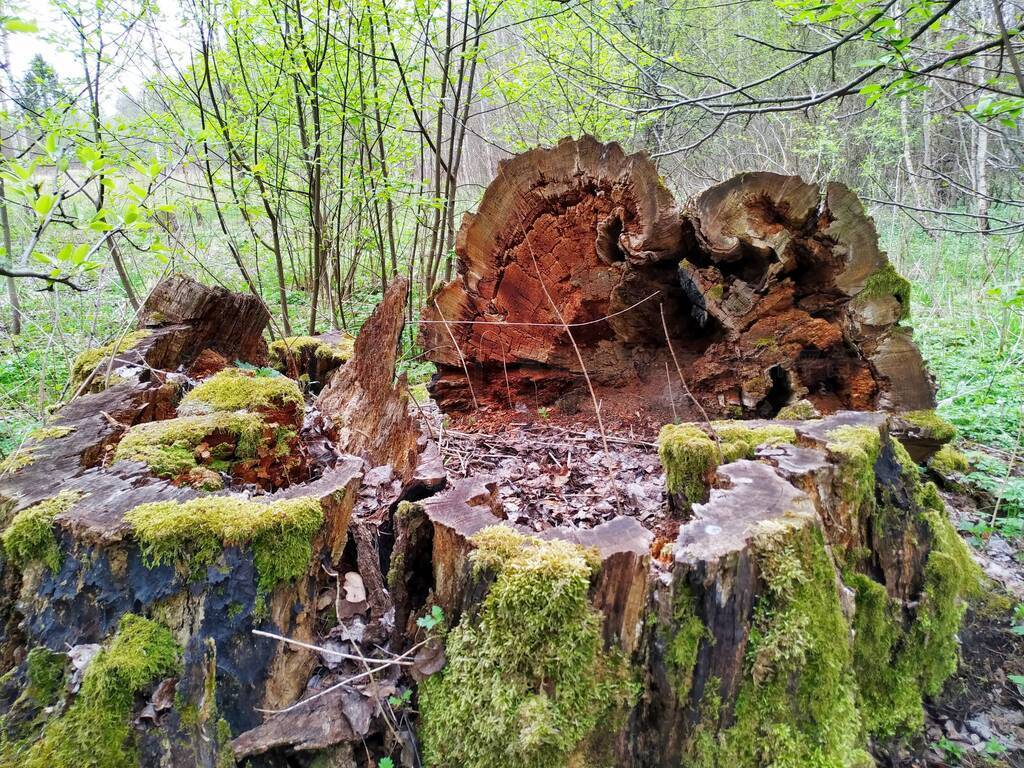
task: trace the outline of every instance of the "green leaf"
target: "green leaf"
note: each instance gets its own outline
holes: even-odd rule
[[[75,265],[80,266],[85,263],[85,259],[90,250],[89,244],[81,244],[75,248],[70,260]]]
[[[35,22],[25,20],[11,17],[4,20],[3,25],[7,31],[19,33],[35,33],[39,31],[38,26]]]
[[[57,196],[51,194],[43,193],[33,201],[32,206],[34,210],[40,218],[44,218],[50,213],[57,201]]]

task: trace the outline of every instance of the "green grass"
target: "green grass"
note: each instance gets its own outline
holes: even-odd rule
[[[1006,535],[1024,532],[1024,478],[1020,439],[1024,409],[1024,309],[1007,300],[1022,284],[1024,257],[1013,242],[1001,237],[989,237],[985,252],[978,236],[945,234],[932,239],[915,226],[889,239],[890,255],[913,285],[911,325],[915,328],[915,338],[938,382],[938,413],[957,427],[960,442],[965,443],[973,466],[965,478],[965,484],[983,492],[982,512],[991,513],[1000,498],[997,526]],[[894,228],[883,223],[879,230],[890,234]],[[1016,470],[1011,474],[1010,464],[1016,452]]]

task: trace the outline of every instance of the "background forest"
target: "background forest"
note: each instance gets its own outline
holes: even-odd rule
[[[940,385],[940,412],[957,425],[975,466],[968,479],[990,499],[991,523],[972,532],[1024,533],[1024,482],[1019,471],[1024,390],[1024,226],[1021,5],[1003,0],[281,0],[275,3],[228,0],[36,0],[2,6],[0,269],[6,283],[0,304],[0,455],[10,452],[69,393],[67,372],[77,352],[125,334],[148,290],[163,275],[177,271],[263,297],[278,336],[356,328],[394,274],[413,277],[412,318],[436,284],[452,276],[454,235],[504,158],[529,147],[584,133],[650,153],[679,200],[738,171],[760,169],[850,183],[868,202],[891,260],[914,283],[912,323]],[[430,375],[410,337],[403,364],[415,382]]]

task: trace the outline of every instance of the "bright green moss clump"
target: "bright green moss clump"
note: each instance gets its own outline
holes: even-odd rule
[[[214,460],[247,459],[256,455],[264,426],[264,420],[257,414],[239,413],[216,413],[200,416],[185,417],[136,425],[128,431],[117,446],[113,460],[136,460],[146,464],[157,475],[163,477],[176,477],[196,469],[199,465],[195,451],[202,442],[219,433],[227,434],[234,438],[234,443],[221,443],[213,448]]]
[[[900,414],[899,418],[918,429],[928,437],[939,442],[948,442],[956,436],[956,428],[940,416],[933,410],[919,410]]]
[[[40,502],[19,512],[13,519],[2,535],[3,547],[7,557],[20,568],[24,569],[30,562],[41,561],[53,572],[59,570],[62,560],[61,552],[53,528],[53,521],[56,516],[68,510],[83,497],[83,493],[76,491],[64,491],[56,496]]]
[[[472,556],[478,567],[497,570],[495,580],[475,620],[465,620],[447,635],[445,669],[421,683],[419,694],[424,762],[429,766],[476,768],[563,768],[579,756],[597,729],[610,730],[609,719],[626,706],[635,693],[622,662],[602,650],[601,615],[589,605],[588,595],[592,566],[584,549],[564,541],[539,542],[506,529],[488,528],[473,538],[478,548]]]
[[[941,475],[947,476],[956,473],[965,473],[969,471],[969,462],[967,458],[964,454],[948,444],[943,446],[932,456],[928,463],[929,468]]]
[[[663,426],[659,434],[658,443],[660,460],[666,472],[666,486],[670,494],[681,494],[690,504],[702,501],[712,474],[720,463],[721,454],[715,442],[699,427],[688,424]]]
[[[909,281],[900,275],[890,263],[887,264],[870,276],[861,292],[857,294],[857,298],[880,298],[886,296],[893,296],[899,301],[901,308],[900,319],[908,318],[910,313],[911,285]]]
[[[291,406],[301,409],[304,403],[302,394],[296,382],[286,376],[255,376],[236,368],[228,368],[201,383],[186,395],[179,407],[179,413],[183,415],[193,415],[210,413],[218,411],[234,411],[243,410],[256,411]]]
[[[775,425],[752,427],[741,421],[715,421],[711,425],[718,442],[707,432],[695,424],[663,425],[658,438],[659,456],[666,473],[666,485],[670,493],[683,495],[691,504],[702,501],[712,474],[719,465],[743,458],[752,458],[758,446],[796,442],[796,435],[793,428]]]
[[[138,506],[125,516],[141,546],[144,559],[151,564],[171,563],[186,564],[195,573],[213,563],[225,547],[247,545],[251,548],[258,576],[258,589],[261,594],[269,593],[279,582],[296,579],[307,571],[312,555],[312,540],[323,524],[323,512],[320,502],[311,496],[263,504],[236,497],[204,497],[180,503],[172,501],[154,502]]]
[[[873,504],[876,481],[874,467],[881,450],[881,437],[878,429],[871,427],[843,426],[828,432],[826,446],[829,452],[841,459],[844,485],[843,493],[845,500],[862,508]]]
[[[178,672],[180,665],[180,650],[170,632],[163,626],[140,616],[125,614],[114,637],[97,655],[86,669],[81,688],[72,706],[60,717],[47,724],[40,739],[32,745],[22,764],[27,768],[133,768],[138,765],[138,758],[131,740],[130,724],[135,694],[160,679]]]
[[[106,345],[84,351],[77,356],[72,365],[72,388],[77,390],[99,365],[110,357],[133,347],[150,335],[149,331],[139,330],[125,335],[120,341],[116,340]],[[99,372],[105,375],[105,370]]]
[[[691,764],[703,768],[730,766],[771,766],[793,768],[866,768],[874,763],[864,747],[866,741],[857,706],[856,688],[850,665],[851,655],[848,626],[839,605],[834,568],[825,548],[821,532],[815,525],[798,528],[773,527],[755,537],[756,558],[768,591],[758,600],[745,664],[744,679],[735,704],[733,725],[715,736],[707,732],[693,743]]]

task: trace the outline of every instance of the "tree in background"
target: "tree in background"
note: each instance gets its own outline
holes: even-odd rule
[[[72,99],[53,67],[47,62],[41,54],[36,54],[32,59],[22,79],[20,91],[15,98],[16,103],[27,116],[37,118],[50,109],[70,104]]]

